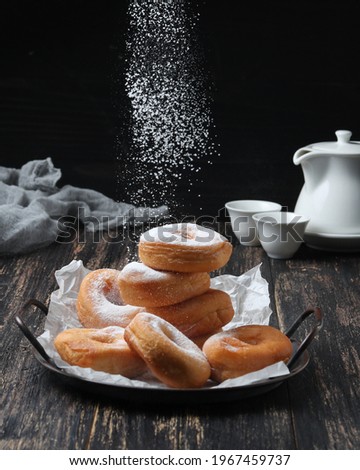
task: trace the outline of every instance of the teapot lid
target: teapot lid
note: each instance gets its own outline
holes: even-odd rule
[[[360,142],[354,141],[350,141],[351,136],[353,132],[346,130],[337,130],[335,133],[337,137],[337,141],[329,142],[322,142],[313,144],[308,146],[315,150],[325,151],[338,154],[360,154]]]

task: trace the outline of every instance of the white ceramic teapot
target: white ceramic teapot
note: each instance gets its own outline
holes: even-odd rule
[[[310,234],[320,234],[326,236],[351,237],[360,237],[360,141],[350,141],[352,133],[346,130],[336,130],[337,141],[312,144],[298,150],[294,155],[293,160],[294,164],[302,166],[305,182],[297,201],[295,208],[295,212],[310,218],[306,231]]]

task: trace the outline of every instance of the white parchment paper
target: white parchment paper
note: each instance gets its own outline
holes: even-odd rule
[[[114,385],[133,387],[146,387],[169,388],[147,373],[136,380],[117,375],[110,374],[76,366],[71,366],[62,360],[56,350],[53,343],[56,336],[63,330],[82,326],[77,318],[76,303],[77,296],[81,282],[89,271],[83,265],[82,260],[73,260],[72,262],[54,273],[58,284],[58,289],[52,293],[44,332],[38,339],[48,354],[58,366],[65,370],[70,374],[94,381]],[[225,291],[230,295],[235,312],[233,319],[224,329],[228,329],[247,324],[257,324],[268,325],[271,313],[267,281],[261,276],[261,264],[239,276],[229,275],[218,276],[211,279],[211,287]],[[282,361],[263,369],[235,379],[229,379],[218,385],[209,381],[208,387],[231,387],[247,385],[269,378],[289,374],[289,370]]]

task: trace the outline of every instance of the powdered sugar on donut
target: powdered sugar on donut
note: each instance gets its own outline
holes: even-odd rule
[[[124,304],[120,295],[119,289],[116,282],[111,283],[109,288],[109,275],[105,272],[99,274],[91,280],[89,292],[94,311],[101,319],[104,324],[111,325],[117,325],[121,320],[121,324],[125,325],[129,323],[136,314],[143,310],[142,308]]]
[[[155,270],[149,267],[142,263],[136,262],[131,262],[126,265],[123,269],[120,274],[120,278],[130,278],[134,280],[138,278],[139,279],[144,282],[149,281],[158,281],[165,280],[169,278],[174,276],[174,273],[167,272],[165,271],[161,271]]]
[[[193,223],[178,223],[176,224],[170,224],[153,228],[143,234],[140,239],[140,242],[145,242],[166,243],[175,245],[192,246],[196,247],[222,244],[226,239],[217,232],[209,228],[200,226]]]
[[[145,319],[158,334],[164,335],[172,342],[177,346],[185,351],[187,355],[190,355],[194,357],[204,357],[202,352],[195,343],[188,338],[175,327],[173,325],[157,316],[146,312],[141,314],[143,319]]]
[[[117,344],[116,343],[122,344],[125,343],[124,337],[124,328],[117,326],[109,326],[104,328],[92,331],[91,338],[92,339],[100,342],[107,343]]]

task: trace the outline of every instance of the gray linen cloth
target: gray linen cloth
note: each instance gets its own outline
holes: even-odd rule
[[[36,160],[28,162],[19,169],[0,167],[0,254],[13,254],[24,253],[50,244],[55,241],[66,225],[61,223],[65,216],[74,220],[81,220],[87,230],[92,231],[112,229],[125,224],[144,221],[167,214],[167,205],[156,208],[137,207],[123,202],[117,202],[94,190],[76,187],[69,185],[59,188],[55,186],[61,177],[61,170],[54,167],[51,158]]]

